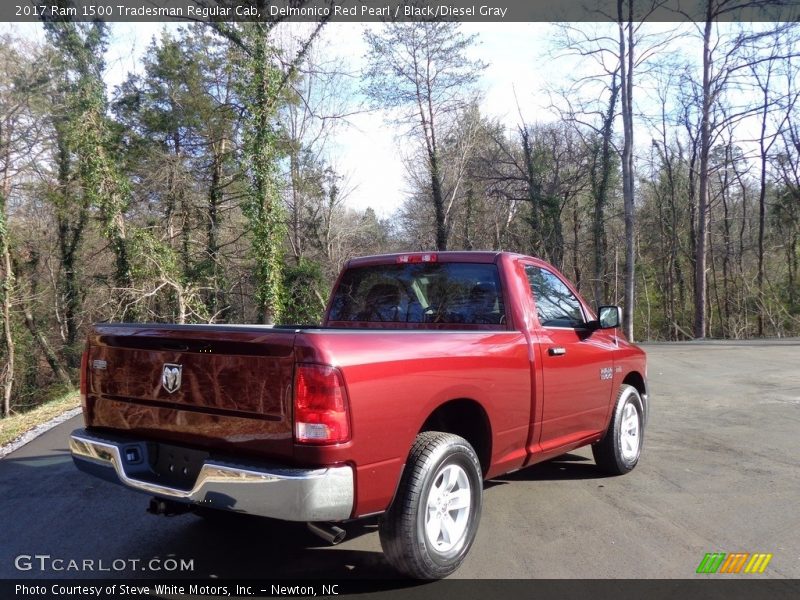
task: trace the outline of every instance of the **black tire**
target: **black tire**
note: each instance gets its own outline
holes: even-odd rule
[[[424,432],[416,438],[403,473],[396,496],[391,506],[381,519],[379,530],[381,544],[387,560],[400,573],[416,579],[440,579],[453,573],[464,560],[474,540],[480,520],[483,485],[480,463],[472,446],[464,439],[456,435],[439,432]],[[430,541],[429,536],[436,526],[426,530],[426,518],[435,520],[452,522],[455,530],[464,529],[454,542],[446,538],[445,527],[435,537],[442,536],[442,541]],[[435,503],[435,497],[430,495],[448,486],[445,477],[455,474],[462,483],[455,482],[451,488],[457,493],[444,495],[439,510],[428,513],[429,500]],[[464,497],[470,497],[466,513],[456,508],[451,509],[447,499],[452,497],[454,506],[463,501]],[[460,493],[461,500],[455,500],[455,496]]]
[[[612,475],[621,475],[630,471],[637,465],[642,451],[644,435],[643,404],[638,391],[633,386],[622,384],[614,408],[608,429],[603,439],[592,445],[593,456],[598,467],[605,472]],[[624,426],[632,417],[634,410],[637,424],[636,436],[630,435],[631,428]],[[623,434],[624,427],[629,433]]]

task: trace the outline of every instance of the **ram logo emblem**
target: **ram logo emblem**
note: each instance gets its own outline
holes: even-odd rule
[[[163,365],[162,380],[161,378],[162,385],[167,392],[172,393],[176,391],[181,387],[182,377],[182,365],[178,364],[170,364],[168,363]]]

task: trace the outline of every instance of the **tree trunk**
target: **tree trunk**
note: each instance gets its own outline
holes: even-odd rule
[[[797,286],[798,254],[798,242],[800,238],[795,231],[790,239],[785,245],[788,269],[787,277],[788,281],[788,287],[789,291],[788,296],[790,314],[794,314],[798,303],[797,296],[798,291]]]
[[[46,338],[38,328],[36,324],[27,301],[24,301],[22,305],[25,322],[27,328],[31,334],[36,344],[42,352],[46,360],[59,381],[64,384],[68,385],[72,385],[71,379],[66,371],[61,365],[59,360]]]
[[[464,231],[464,249],[469,250],[473,250],[474,247],[472,239],[472,225],[474,198],[474,188],[470,185],[466,191],[465,202]]]
[[[0,238],[0,246],[2,250],[3,272],[2,281],[0,281],[0,294],[2,294],[3,328],[4,344],[6,352],[6,363],[2,372],[2,383],[3,393],[2,416],[9,416],[11,412],[11,401],[13,392],[15,361],[15,345],[11,328],[11,310],[13,283],[13,272],[6,234],[5,203],[5,195],[0,191]]]
[[[712,99],[711,78],[712,54],[711,46],[712,20],[712,9],[710,1],[707,6],[707,19],[705,23],[703,42],[703,73],[702,108],[700,134],[700,156],[699,191],[695,263],[695,303],[694,336],[697,339],[705,338],[707,329],[706,309],[707,305],[706,287],[707,279],[707,256],[709,213],[709,159],[711,138],[710,127],[710,115]]]
[[[290,240],[295,262],[295,265],[299,266],[303,255],[301,214],[302,210],[302,198],[300,190],[301,180],[298,151],[294,146],[289,152],[290,175],[292,202],[291,225],[291,233]]]
[[[563,270],[564,248],[564,242],[563,227],[561,221],[561,205],[556,197],[550,197],[548,202],[549,230],[548,242],[546,248],[549,261],[559,270]],[[566,204],[566,197],[563,202]]]
[[[764,307],[764,248],[766,213],[766,199],[767,157],[768,149],[765,142],[766,129],[769,110],[768,85],[769,79],[767,79],[767,86],[764,90],[764,103],[762,109],[762,115],[759,140],[760,160],[759,201],[759,215],[758,232],[757,283],[758,305]],[[764,332],[763,309],[758,311],[757,322],[757,335],[763,338]]]
[[[220,293],[218,281],[219,240],[218,242],[219,217],[218,212],[223,199],[222,186],[222,165],[225,152],[225,140],[222,140],[220,151],[215,153],[212,171],[212,179],[208,194],[206,242],[206,254],[210,265],[212,290],[209,295],[207,304],[209,311],[212,316],[216,315],[219,310],[220,302]]]
[[[2,182],[0,186],[0,258],[2,262],[2,279],[0,279],[0,299],[2,299],[3,327],[3,335],[6,357],[6,363],[0,375],[3,393],[1,416],[5,417],[10,415],[14,380],[15,358],[15,345],[11,328],[11,314],[12,296],[14,284],[14,271],[10,255],[8,235],[8,224],[6,208],[7,200],[11,185],[9,172],[11,155],[9,142],[5,142],[5,154],[3,162]],[[3,134],[10,137],[9,132],[10,127],[3,126],[0,130],[0,142],[3,141]]]
[[[533,151],[530,140],[530,133],[524,123],[520,128],[520,133],[525,161],[526,173],[527,198],[530,204],[531,249],[531,253],[536,256],[540,256],[544,253],[541,196],[540,191],[538,190],[535,178],[535,168],[533,156]]]
[[[260,320],[265,324],[274,324],[282,317],[284,288],[282,247],[285,233],[285,219],[275,180],[276,142],[272,119],[274,115],[277,91],[277,83],[269,49],[268,30],[258,27],[256,35],[255,51],[252,57],[252,72],[255,83],[254,95],[248,108],[251,114],[251,141],[248,145],[247,153],[253,165],[253,178],[249,214],[253,236],[253,246],[256,263],[257,299]]]
[[[76,368],[80,362],[80,352],[77,347],[79,318],[82,305],[82,293],[79,286],[76,259],[88,218],[88,209],[83,199],[70,197],[70,161],[67,143],[62,124],[57,123],[55,128],[57,149],[57,159],[58,166],[56,220],[61,268],[61,292],[64,304],[65,340],[65,358],[69,367]]]
[[[448,243],[448,233],[445,215],[444,202],[441,184],[441,177],[439,167],[439,159],[435,148],[429,152],[432,199],[434,205],[436,224],[436,249],[440,251],[446,251]]]
[[[723,304],[721,317],[723,337],[731,337],[731,293],[729,288],[730,270],[730,254],[732,243],[730,231],[729,198],[729,177],[728,175],[729,163],[732,159],[730,143],[725,148],[726,157],[725,166],[725,171],[723,175],[721,198],[723,210],[723,242],[722,269]]]
[[[688,230],[689,244],[689,249],[688,258],[690,263],[692,288],[694,296],[696,296],[696,279],[695,274],[696,268],[697,246],[697,185],[698,177],[697,166],[699,150],[697,140],[693,138],[692,143],[691,155],[689,162],[688,185],[689,215],[689,226]]]
[[[572,255],[573,277],[576,289],[580,292],[581,290],[581,279],[582,275],[579,258],[579,240],[580,224],[579,203],[576,198],[573,204],[572,218],[573,222],[572,233],[573,250]]]
[[[628,0],[629,15],[626,23],[623,17],[623,0],[617,0],[618,18],[622,115],[623,119],[623,138],[622,167],[626,257],[625,269],[623,330],[628,340],[633,341],[633,323],[635,295],[635,246],[634,183],[632,148],[633,144],[633,115],[632,102],[633,80],[633,52],[634,48],[632,14],[632,0]]]
[[[757,306],[763,307],[765,303],[764,298],[764,255],[765,215],[765,183],[762,169],[762,176],[761,187],[759,195],[759,219],[758,242],[758,260],[757,283]],[[764,333],[764,323],[763,308],[758,310],[757,315],[757,333],[758,337],[763,337]],[[762,161],[762,168],[764,167],[763,160]]]
[[[594,241],[594,297],[596,306],[602,305],[606,300],[607,292],[606,265],[605,207],[608,200],[608,187],[611,171],[611,141],[616,104],[620,86],[618,85],[616,71],[612,77],[611,95],[608,110],[604,118],[599,149],[595,151],[595,166],[598,162],[597,151],[601,152],[599,158],[601,174],[598,182],[595,172],[593,187],[595,204],[593,225]]]

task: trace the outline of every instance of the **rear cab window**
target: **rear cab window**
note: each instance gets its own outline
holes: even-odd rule
[[[352,267],[345,271],[332,299],[328,321],[332,326],[354,323],[382,323],[384,327],[423,328],[427,324],[434,328],[475,329],[506,329],[506,309],[497,265],[482,263],[455,263],[406,263]]]

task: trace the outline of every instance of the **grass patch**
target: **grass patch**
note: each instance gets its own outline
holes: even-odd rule
[[[4,446],[35,427],[67,411],[80,405],[79,392],[72,390],[27,412],[12,415],[0,420],[0,446]]]

